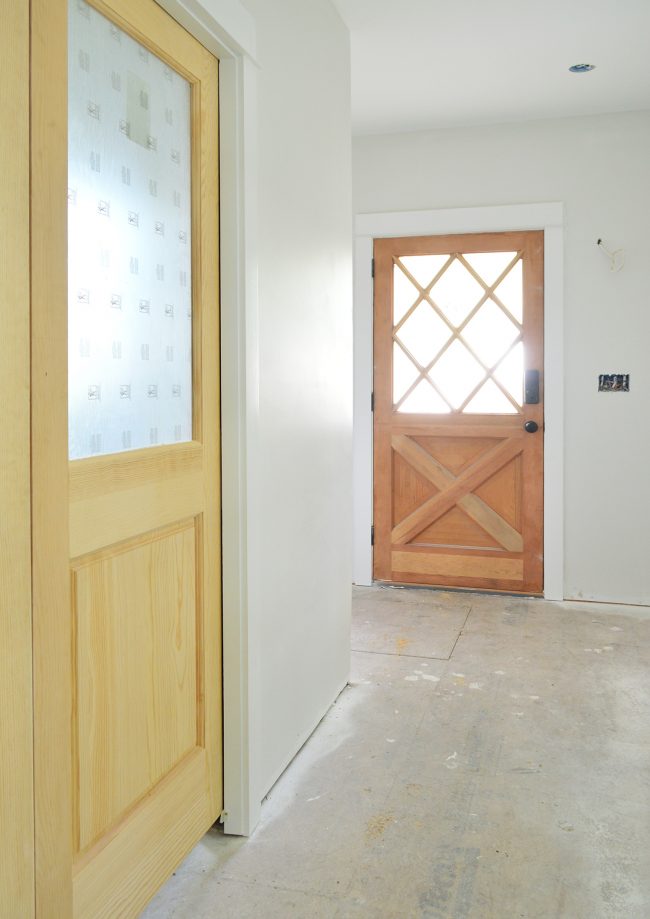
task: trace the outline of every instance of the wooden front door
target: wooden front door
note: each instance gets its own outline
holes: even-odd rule
[[[541,594],[543,587],[543,233],[539,231],[375,240],[374,425],[374,578],[385,581]]]
[[[36,901],[38,919],[133,918],[222,811],[222,720],[221,703],[218,214],[218,62],[152,0],[69,0],[32,0],[32,390],[35,679]]]

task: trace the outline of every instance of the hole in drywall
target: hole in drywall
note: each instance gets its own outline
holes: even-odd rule
[[[629,392],[629,374],[614,373],[608,374],[600,374],[598,380],[598,392]]]

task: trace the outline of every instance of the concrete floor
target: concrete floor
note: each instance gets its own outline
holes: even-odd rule
[[[142,915],[148,919],[293,919],[400,919],[407,916],[434,919],[646,919],[650,916],[650,620],[639,610],[432,591],[361,588],[355,590],[351,683],[269,795],[263,807],[261,824],[251,840],[229,838],[214,830],[204,838]]]

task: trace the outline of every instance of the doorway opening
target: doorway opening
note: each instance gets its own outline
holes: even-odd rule
[[[355,337],[354,466],[354,517],[353,578],[355,585],[373,584],[373,547],[372,542],[374,474],[373,461],[373,413],[371,407],[374,379],[373,252],[375,240],[448,235],[505,233],[536,230],[543,233],[544,264],[543,269],[544,299],[544,353],[540,376],[544,383],[543,532],[543,594],[546,599],[561,600],[564,594],[564,555],[563,382],[564,372],[563,339],[563,206],[560,202],[361,214],[355,217],[355,289],[354,324]]]

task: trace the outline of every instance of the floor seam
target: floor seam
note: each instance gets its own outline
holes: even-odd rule
[[[351,652],[356,653],[372,654],[379,656],[387,656],[412,659],[417,660],[434,660],[444,662],[450,661],[450,657],[435,657],[424,655],[402,654],[394,652],[382,651],[374,651],[363,649],[351,648]],[[454,646],[458,639],[457,636]]]
[[[455,639],[448,657],[439,657],[420,654],[421,655],[403,653],[386,651],[375,651],[351,647],[351,652],[359,653],[405,658],[417,660],[433,660],[443,662],[447,662],[451,661],[452,656],[470,617],[473,607],[469,605],[466,615]]]
[[[450,653],[449,657],[447,660],[451,661],[453,654],[466,626],[473,608],[474,607],[470,606],[464,621],[460,629]]]

